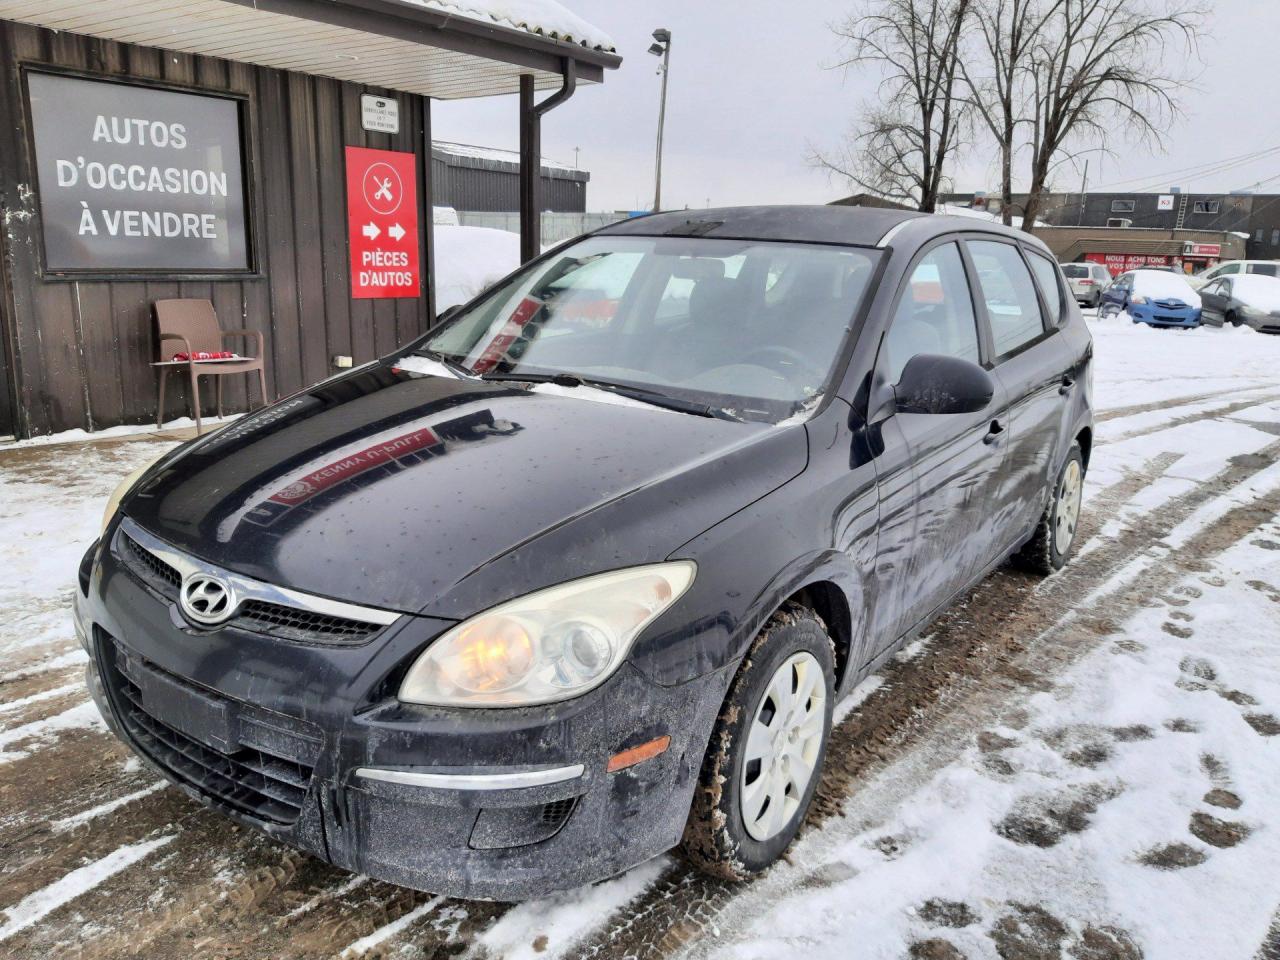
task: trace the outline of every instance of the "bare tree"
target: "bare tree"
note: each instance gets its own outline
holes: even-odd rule
[[[813,152],[812,161],[863,189],[917,206],[921,211],[932,212],[936,207],[949,163],[959,145],[964,101],[958,94],[958,51],[972,0],[867,0],[863,8],[831,28],[849,49],[849,55],[835,65],[846,69],[872,63],[884,70],[879,104],[865,114],[836,155]]]
[[[1173,5],[1177,0],[1060,0],[1030,54],[1030,80],[1032,88],[1030,185],[1021,227],[1032,230],[1049,180],[1056,167],[1076,156],[1072,146],[1106,144],[1109,129],[1124,128],[1127,139],[1161,142],[1161,131],[1179,111],[1178,96],[1188,83],[1185,65],[1193,59],[1204,12],[1198,7]]]
[[[1007,226],[1012,224],[1013,161],[1020,127],[1028,121],[1031,104],[1029,74],[1033,54],[1045,28],[1064,0],[973,0],[972,15],[975,55],[972,59],[963,52],[958,60],[967,91],[968,104],[994,141],[999,154],[1002,219]]]

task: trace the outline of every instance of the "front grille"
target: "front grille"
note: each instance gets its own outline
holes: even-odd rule
[[[107,637],[102,640],[104,675],[121,723],[139,748],[154,762],[199,791],[255,818],[283,825],[293,824],[300,814],[313,772],[313,765],[257,747],[242,746],[229,755],[197,741],[145,711],[141,691],[125,671],[129,669],[127,655],[113,639]],[[166,673],[167,680],[190,686],[178,678]]]
[[[236,614],[225,624],[251,632],[282,639],[308,643],[362,643],[383,628],[381,624],[320,613],[300,608],[258,599],[247,599],[241,603]],[[120,554],[128,570],[144,584],[170,602],[178,603],[182,580],[181,573],[122,531]]]
[[[543,806],[540,819],[544,825],[553,826],[557,829],[566,821],[575,806],[576,798],[571,797],[547,803]]]
[[[177,570],[154,555],[139,544],[131,536],[121,533],[124,546],[124,558],[130,570],[147,584],[166,597],[173,600],[177,599],[181,583],[181,576]]]
[[[381,629],[381,625],[336,616],[328,615],[258,600],[248,600],[243,603],[232,623],[246,630],[294,640],[332,642],[361,642]]]

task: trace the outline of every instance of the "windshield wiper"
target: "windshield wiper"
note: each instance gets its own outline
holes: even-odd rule
[[[725,410],[705,403],[680,398],[647,388],[568,373],[541,373],[495,372],[482,375],[481,380],[510,381],[537,383],[553,383],[560,386],[569,387],[585,386],[610,392],[659,407],[702,417],[730,420],[740,422],[739,418]]]
[[[415,355],[421,356],[439,362],[455,374],[467,379],[475,379],[476,373],[467,367],[460,361],[452,356],[440,353],[424,346],[415,351]]]

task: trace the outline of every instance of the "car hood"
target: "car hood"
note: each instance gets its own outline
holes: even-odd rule
[[[804,429],[710,419],[633,402],[581,388],[551,390],[419,374],[381,363],[314,387],[193,442],[156,466],[122,503],[122,513],[179,549],[235,572],[293,589],[387,609],[458,617],[558,579],[663,559],[676,547],[797,475],[808,460]],[[540,556],[538,540],[557,530],[555,556]],[[519,557],[519,576],[495,562],[514,553]]]

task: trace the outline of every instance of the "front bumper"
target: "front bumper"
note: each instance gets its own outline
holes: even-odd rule
[[[1185,307],[1162,307],[1157,304],[1148,304],[1138,305],[1131,304],[1126,308],[1133,321],[1159,327],[1195,327],[1200,325],[1201,312],[1199,308]]]
[[[98,549],[87,593],[77,593],[76,617],[90,654],[89,687],[111,729],[166,777],[209,807],[343,868],[414,888],[456,896],[517,900],[606,878],[673,847],[680,839],[712,724],[728,684],[731,666],[682,685],[662,688],[627,663],[604,685],[575,700],[530,709],[452,710],[400,704],[386,683],[395,666],[451,624],[407,616],[364,646],[339,648],[286,642],[226,627],[199,631],[127,569],[110,549]],[[615,753],[666,735],[672,739],[665,753],[611,774],[606,765]]]

